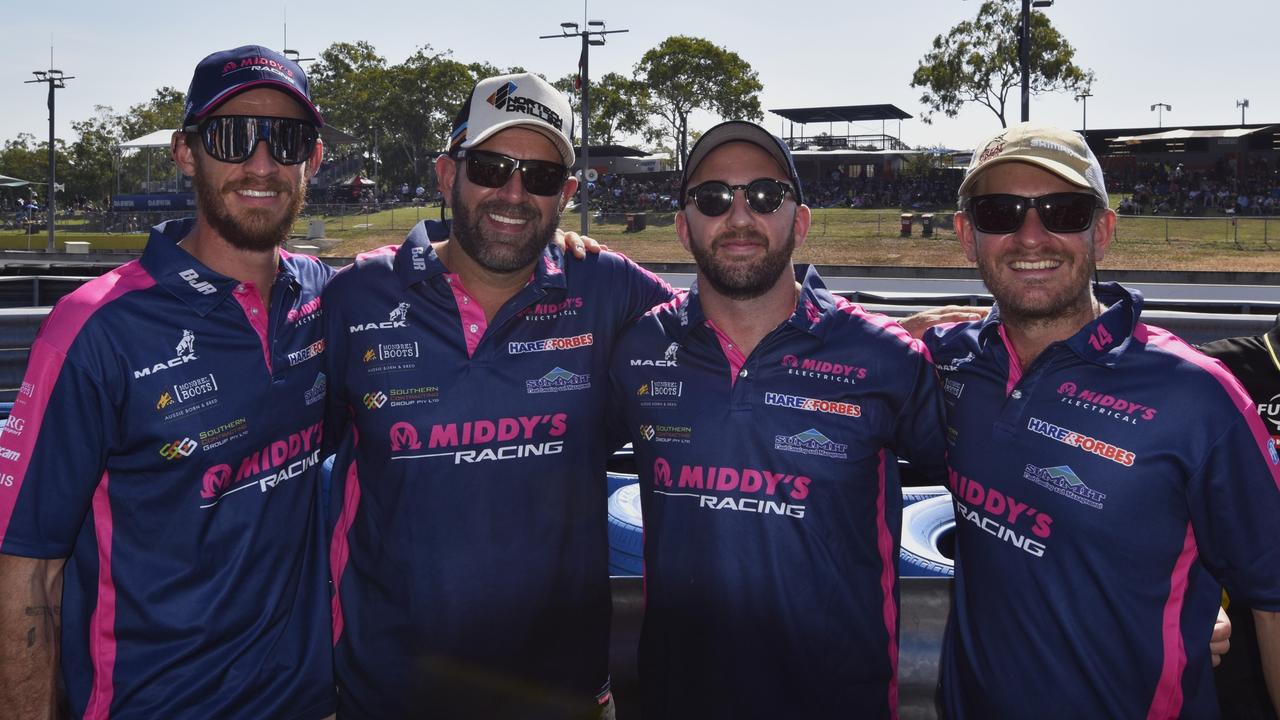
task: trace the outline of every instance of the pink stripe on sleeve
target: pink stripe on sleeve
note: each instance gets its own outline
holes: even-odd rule
[[[89,646],[93,677],[90,695],[83,717],[87,720],[104,720],[109,717],[114,692],[113,675],[116,653],[115,621],[116,613],[116,594],[112,572],[112,551],[113,525],[108,488],[108,475],[104,473],[92,499],[92,509],[98,553],[98,588],[96,604],[90,620],[89,637]]]
[[[1238,412],[1242,415],[1263,458],[1268,458],[1264,463],[1269,469],[1274,482],[1280,489],[1280,466],[1269,462],[1271,436],[1258,413],[1251,398],[1238,381],[1222,363],[1197,351],[1180,338],[1164,329],[1140,323],[1135,329],[1134,339],[1169,353],[1202,369],[1219,382],[1233,402]]]
[[[1183,548],[1175,563],[1170,582],[1170,592],[1165,604],[1162,622],[1163,659],[1161,672],[1147,716],[1148,720],[1167,720],[1179,717],[1183,702],[1182,677],[1187,661],[1181,626],[1181,615],[1187,591],[1190,570],[1198,555],[1192,526],[1188,524]]]
[[[899,645],[897,635],[897,625],[898,607],[894,597],[893,590],[897,574],[897,564],[893,554],[894,541],[886,520],[886,452],[882,449],[879,453],[879,461],[877,470],[878,484],[876,503],[876,523],[879,555],[882,563],[881,581],[883,618],[888,638],[888,654],[891,670],[891,675],[888,691],[888,703],[891,718],[897,719],[899,698],[898,675]]]
[[[150,288],[155,282],[136,261],[132,261],[82,286],[64,298],[53,310],[33,343],[23,384],[14,404],[9,420],[19,432],[7,431],[0,434],[0,447],[11,452],[5,454],[18,460],[0,459],[0,473],[13,476],[12,486],[0,488],[0,545],[4,539],[29,467],[30,458],[40,434],[53,390],[61,374],[67,351],[94,312],[126,293]]]
[[[344,627],[344,617],[340,598],[343,575],[349,559],[350,552],[349,535],[360,502],[361,492],[357,463],[353,460],[347,471],[343,507],[334,530],[330,551],[330,570],[334,588],[332,603],[332,644],[337,645]]]

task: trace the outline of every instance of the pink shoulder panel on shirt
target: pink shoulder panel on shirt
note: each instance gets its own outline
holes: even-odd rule
[[[928,357],[928,351],[923,342],[915,338],[893,318],[882,314],[868,311],[860,305],[851,302],[844,298],[836,296],[836,308],[846,313],[860,318],[873,326],[881,329],[901,341],[912,349],[923,354]]]
[[[1269,458],[1272,439],[1256,410],[1253,401],[1237,380],[1221,362],[1197,351],[1180,338],[1164,329],[1139,323],[1134,332],[1134,339],[1169,353],[1202,369],[1220,383],[1246,422],[1252,436],[1263,458]],[[1280,466],[1267,462],[1275,484],[1280,488]]]
[[[135,259],[83,285],[57,304],[33,343],[23,384],[15,403],[10,417],[23,424],[20,436],[9,432],[0,433],[0,448],[12,451],[18,460],[0,459],[0,473],[11,475],[14,479],[11,487],[0,488],[0,544],[3,543],[21,488],[25,480],[32,451],[39,436],[52,392],[58,380],[69,349],[84,326],[95,312],[127,293],[151,288],[156,282]]]

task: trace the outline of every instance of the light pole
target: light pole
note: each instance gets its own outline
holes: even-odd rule
[[[1031,36],[1030,29],[1031,11],[1033,7],[1047,7],[1052,6],[1054,0],[1022,0],[1022,5],[1019,32],[1019,59],[1021,78],[1021,122],[1029,122],[1030,84],[1030,54]]]
[[[1249,100],[1247,99],[1237,100],[1236,105],[1241,111],[1241,126],[1243,127],[1245,124],[1245,111],[1249,106]]]
[[[55,248],[56,176],[55,141],[55,90],[65,88],[64,80],[74,79],[74,76],[65,76],[61,70],[51,69],[43,71],[32,71],[37,80],[25,81],[24,84],[43,83],[48,84],[49,133],[48,148],[49,175],[48,180],[47,215],[47,225],[48,237],[47,252],[53,252]]]
[[[1086,90],[1085,92],[1075,95],[1075,100],[1082,103],[1082,136],[1087,132],[1087,99],[1093,95]]]
[[[1151,111],[1158,111],[1158,127],[1162,129],[1162,115],[1164,111],[1171,111],[1172,109],[1171,105],[1164,103],[1155,103],[1150,106]]]
[[[588,94],[589,88],[588,62],[590,46],[605,45],[604,35],[629,32],[626,30],[606,30],[604,21],[592,20],[586,22],[586,29],[580,29],[579,23],[569,22],[561,23],[561,33],[557,35],[543,35],[540,39],[572,37],[580,37],[582,45],[580,60],[581,120],[581,158],[582,176],[579,191],[579,198],[581,218],[581,234],[588,235],[589,223],[589,193],[587,175],[589,168],[588,130],[589,110]],[[584,20],[586,10],[584,1]]]

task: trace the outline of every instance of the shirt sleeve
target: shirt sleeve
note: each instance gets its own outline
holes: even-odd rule
[[[945,485],[947,480],[945,460],[945,418],[943,404],[935,371],[920,341],[913,341],[911,356],[914,363],[912,386],[897,417],[892,448],[896,455],[909,461],[916,470],[929,479],[930,484]]]
[[[1226,587],[1230,595],[1257,609],[1280,611],[1280,454],[1256,415],[1241,413],[1213,444],[1199,469],[1189,481],[1188,504],[1198,551],[1203,563]]]
[[[345,383],[347,339],[343,332],[343,319],[339,310],[340,302],[332,285],[323,293],[325,350],[323,367],[326,378],[325,408],[322,455],[328,456],[336,451],[343,438],[351,418]]]
[[[655,306],[669,301],[676,296],[675,290],[658,276],[623,256],[619,255],[623,262],[626,272],[622,274],[621,286],[615,289],[624,291],[626,315],[626,319],[631,320],[636,319]]]
[[[38,336],[32,346],[27,371],[6,427],[0,435],[0,553],[49,559],[68,556],[86,515],[96,489],[104,477],[110,431],[115,427],[117,414],[102,381],[72,362],[60,348]]]

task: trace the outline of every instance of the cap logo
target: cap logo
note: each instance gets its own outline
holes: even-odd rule
[[[1001,134],[992,139],[979,157],[979,164],[983,163],[991,159],[1000,155],[1003,151],[1005,147],[1005,133]]]
[[[224,66],[222,70],[224,75],[228,73],[235,70],[237,66],[236,63],[228,61]]]
[[[1074,150],[1063,145],[1055,142],[1038,138],[1034,138],[1029,141],[1032,147],[1048,150],[1065,154],[1080,160],[1087,160],[1084,157]]]
[[[251,68],[256,69],[266,69],[285,76],[292,82],[293,78],[293,71],[281,63],[268,57],[256,56],[242,59],[239,63],[229,62],[223,66],[223,76],[241,69]]]
[[[528,115],[543,121],[563,132],[564,121],[561,116],[549,107],[529,97],[518,96],[514,94],[518,86],[513,82],[509,81],[500,87],[485,100],[499,110],[504,110],[509,113],[520,113]]]

